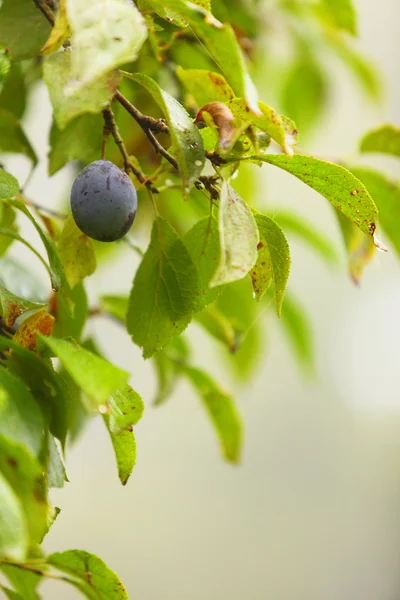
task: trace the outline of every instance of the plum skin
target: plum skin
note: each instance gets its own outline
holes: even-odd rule
[[[70,199],[72,214],[76,224],[83,233],[96,240],[106,242],[111,242],[119,239],[127,233],[135,218],[137,207],[137,194],[134,186],[128,175],[111,162],[106,160],[99,160],[91,163],[80,172],[72,185]]]

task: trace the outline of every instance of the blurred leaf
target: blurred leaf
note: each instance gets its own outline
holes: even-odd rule
[[[228,84],[223,76],[218,73],[199,69],[184,69],[178,65],[176,73],[180,81],[182,82],[186,89],[194,98],[198,107],[200,107],[210,102],[215,101],[225,103],[234,98],[234,93],[232,89]]]
[[[62,131],[58,128],[55,122],[53,123],[50,135],[50,142],[51,148],[49,154],[49,174],[52,175],[70,161],[75,160],[81,161],[88,164],[99,158],[103,135],[103,120],[101,115],[84,114],[71,121]]]
[[[324,74],[319,65],[315,60],[311,52],[297,49],[294,61],[291,66],[285,79],[281,95],[281,99],[284,112],[291,116],[299,128],[302,134],[318,125],[321,114],[324,109],[327,93],[327,83]]]
[[[123,0],[104,0],[100,3],[96,0],[86,0],[85,4],[78,0],[66,0],[67,11],[72,33],[72,42],[74,49],[72,57],[72,69],[73,77],[78,80],[77,88],[81,89],[82,85],[95,83],[117,66],[135,61],[139,51],[147,36],[147,30],[144,19],[133,2],[127,2]]]
[[[0,167],[0,198],[5,199],[13,198],[19,191],[19,184],[15,177],[10,174],[6,172]]]
[[[53,336],[61,338],[69,336],[79,342],[88,316],[88,302],[86,293],[83,285],[81,282],[72,289],[66,283],[60,292],[53,296],[52,303],[52,312],[56,318],[53,330]]]
[[[3,587],[5,586],[0,585],[0,590],[2,590],[4,592],[5,596],[8,600],[24,600],[24,599],[21,595],[14,591],[9,588]]]
[[[33,57],[38,55],[49,34],[50,28],[49,24],[32,0],[3,0],[0,11],[0,43],[9,48],[12,60],[17,61]]]
[[[43,309],[42,309],[37,312],[26,319],[19,327],[13,338],[15,342],[31,351],[36,351],[37,334],[47,335],[51,335],[55,318]]]
[[[337,28],[353,35],[357,35],[357,28],[356,11],[352,0],[321,0],[323,6],[333,25]]]
[[[286,154],[291,155],[293,152],[291,146],[296,143],[297,130],[293,135],[293,128],[290,130],[287,125],[292,123],[276,113],[274,109],[262,102],[257,103],[261,114],[257,115],[249,111],[244,100],[240,98],[230,101],[227,105],[239,122],[257,127],[266,133],[280,145]]]
[[[0,560],[5,557],[10,560],[23,561],[25,557],[28,547],[28,538],[23,511],[20,500],[4,476],[0,473]]]
[[[311,326],[305,313],[297,300],[294,300],[293,296],[287,294],[282,309],[281,321],[289,342],[296,356],[301,367],[303,367],[308,371],[312,371],[314,360],[314,352],[311,331]]]
[[[4,82],[0,92],[0,107],[14,114],[18,118],[22,117],[26,107],[27,93],[27,88],[20,64],[16,63],[11,68]]]
[[[83,233],[80,230],[75,223],[74,219],[71,214],[65,223],[58,242],[58,247],[59,253],[64,269],[66,279],[70,287],[73,288],[85,278],[93,273],[96,268],[96,259],[94,250],[91,239]]]
[[[92,416],[91,412],[87,410],[83,400],[83,395],[79,387],[63,367],[57,372],[67,389],[70,399],[68,412],[67,416],[68,420],[68,435],[71,442],[73,443],[77,440],[88,420]]]
[[[349,273],[354,283],[358,284],[362,277],[365,268],[375,255],[375,247],[372,241],[369,237],[365,237],[359,229],[348,219],[342,214],[335,210],[339,225],[348,257],[348,267]]]
[[[59,49],[69,36],[70,35],[70,31],[66,9],[66,0],[59,0],[57,12],[54,25],[47,41],[41,49],[41,54],[46,55],[51,54]]]
[[[202,400],[217,433],[220,442],[223,457],[228,461],[234,463],[238,463],[240,459],[241,446],[242,442],[242,426],[240,417],[230,395],[224,390],[205,372],[193,367],[184,366],[183,371],[190,381]]]
[[[3,564],[0,568],[4,573],[20,595],[20,597],[9,596],[14,600],[32,600],[40,600],[39,596],[35,590],[42,577],[33,572],[9,565]]]
[[[317,253],[330,264],[337,264],[338,260],[338,256],[336,251],[333,246],[331,241],[326,240],[324,236],[317,230],[297,216],[292,213],[286,212],[280,212],[273,217],[286,233],[293,234],[306,243]]]
[[[36,164],[38,160],[34,150],[24,132],[20,124],[18,117],[12,113],[0,107],[0,152],[5,153],[13,153],[25,155],[32,160],[33,164]]]
[[[12,230],[16,233],[18,232],[16,224],[15,225],[16,215],[14,209],[8,205],[4,203],[0,203],[0,229]],[[4,255],[13,241],[13,237],[4,236],[0,235],[0,256]]]
[[[400,185],[396,182],[392,182],[384,175],[377,171],[370,169],[361,167],[351,168],[351,172],[364,184],[376,203],[379,213],[379,223],[395,248],[398,255],[400,256]]]
[[[353,222],[366,234],[372,236],[376,229],[378,212],[370,195],[365,187],[350,171],[339,165],[304,155],[296,155],[292,157],[288,157],[281,155],[260,155],[241,159],[244,160],[267,162],[288,172],[302,181],[329,200],[332,204]]]
[[[64,445],[66,436],[68,419],[68,409],[70,402],[69,394],[64,382],[54,370],[53,366],[50,360],[43,358],[39,358],[34,354],[13,341],[6,338],[0,337],[0,349],[5,350],[12,348],[12,354],[8,357],[6,365],[8,369],[22,380],[40,405],[43,412],[50,422],[50,431]]]
[[[37,403],[32,395],[19,378],[18,378],[1,366],[0,369],[0,434],[11,441],[20,443],[36,456],[38,456],[43,443],[44,431],[44,419],[41,411]]]
[[[159,405],[163,403],[173,392],[176,385],[181,375],[181,364],[185,364],[189,355],[189,349],[184,339],[180,336],[174,338],[160,351],[153,356],[154,363],[158,381],[158,388],[156,396],[154,400],[154,404]]]
[[[49,262],[52,286],[54,291],[58,291],[62,286],[65,281],[65,276],[62,263],[57,248],[55,244],[47,232],[44,231],[37,222],[24,203],[19,200],[8,200],[8,203],[25,214],[29,219],[37,231],[46,250]]]
[[[389,154],[400,157],[400,129],[392,125],[383,125],[365,134],[360,143],[360,152],[369,152]]]
[[[46,286],[37,277],[28,266],[20,262],[13,258],[8,256],[0,258],[0,267],[2,283],[11,291],[16,295],[28,299],[32,299],[43,305],[47,303],[47,299],[48,291]]]
[[[154,222],[150,244],[136,273],[130,297],[127,319],[127,328],[134,342],[143,348],[143,358],[148,358],[167,344],[170,339],[179,334],[187,327],[196,308],[199,286],[197,270],[183,242],[167,222],[159,217]]]
[[[128,595],[122,583],[114,572],[109,569],[103,561],[93,554],[80,550],[69,550],[62,552],[58,552],[48,555],[46,563],[73,578],[70,582],[88,598],[92,600],[128,600]]]
[[[0,282],[0,300],[1,314],[5,321],[7,326],[12,326],[17,318],[26,311],[37,309],[36,310],[43,308],[44,304],[39,304],[22,299],[10,292]]]
[[[62,488],[67,480],[68,481],[65,468],[54,438],[50,435],[48,438],[48,446],[47,450],[48,454],[47,461],[47,484],[49,488],[55,487],[58,488]]]
[[[86,113],[99,113],[106,107],[113,96],[120,82],[119,72],[112,71],[84,87],[79,87],[78,91],[73,86],[73,78],[71,68],[71,51],[64,51],[45,58],[43,65],[43,78],[48,88],[51,102],[53,107],[54,117],[58,127],[62,130],[75,118]]]
[[[106,312],[112,315],[113,317],[122,322],[125,323],[128,309],[129,302],[129,298],[126,296],[115,296],[107,295],[101,297],[100,302],[102,309]]]
[[[260,239],[258,246],[258,256],[257,261],[250,273],[255,296],[258,301],[261,298],[273,281],[274,284],[274,294],[277,313],[280,316],[282,308],[283,299],[290,270],[291,261],[289,245],[282,230],[274,220],[257,212],[254,216],[258,228]]]
[[[199,313],[196,317],[196,321],[200,323],[205,330],[213,337],[224,344],[230,352],[235,353],[240,344],[241,338],[243,334],[243,329],[239,327],[235,327],[233,322],[229,319],[219,310],[214,306],[209,306]]]
[[[50,349],[53,354],[58,358],[65,369],[89,398],[91,407],[97,409],[105,404],[113,392],[126,384],[128,377],[128,373],[116,367],[104,359],[70,341],[41,336],[39,337],[44,346]]]
[[[257,260],[257,245],[259,241],[259,236],[257,226],[250,208],[227,182],[223,180],[220,196],[219,219],[219,230],[221,253],[219,265],[210,283],[212,287],[228,283],[245,277]]]
[[[165,91],[161,89],[155,81],[145,75],[140,73],[132,74],[124,72],[126,76],[142,85],[152,96],[164,113],[168,123],[174,152],[178,161],[180,174],[183,182],[184,189],[184,193],[187,194],[201,173],[205,162],[205,158],[200,133],[190,117],[182,105]]]
[[[25,521],[28,527],[30,542],[32,544],[41,542],[48,529],[50,514],[50,508],[47,502],[47,494],[45,482],[42,471],[42,467],[36,459],[33,454],[30,453],[26,447],[10,440],[0,434],[0,471],[8,481],[21,502],[25,516]]]
[[[218,228],[217,220],[213,217],[206,217],[199,221],[188,231],[183,240],[193,262],[197,266],[199,281],[199,294],[197,298],[197,302],[196,311],[199,311],[215,300],[221,292],[223,288],[209,288],[210,281],[216,270],[220,257],[220,252]]]

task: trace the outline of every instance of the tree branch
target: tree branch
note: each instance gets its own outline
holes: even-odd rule
[[[143,174],[141,170],[134,165],[129,156],[115,120],[114,112],[109,108],[102,111],[104,122],[104,133],[105,137],[110,132],[115,142],[118,147],[123,158],[125,171],[132,171],[139,181],[153,192],[158,194],[158,190],[149,178]]]
[[[51,25],[54,26],[55,21],[55,17],[53,11],[47,3],[46,0],[34,0],[36,6],[42,13],[46,18]]]
[[[133,105],[129,101],[118,89],[114,97],[127,111],[138,123],[144,131],[148,130],[152,131],[156,133],[169,133],[169,127],[164,119],[154,119],[153,117],[147,116],[142,113]]]

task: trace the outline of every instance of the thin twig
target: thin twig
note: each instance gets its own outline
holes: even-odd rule
[[[53,12],[49,5],[47,4],[46,0],[34,0],[36,6],[42,13],[46,18],[51,25],[54,26],[55,21],[55,17]]]
[[[133,105],[129,101],[118,89],[114,97],[127,111],[138,123],[144,131],[150,130],[156,133],[169,133],[169,127],[164,119],[154,119],[153,117],[147,116],[142,113]]]
[[[177,171],[179,168],[177,160],[159,143],[154,134],[151,130],[144,130],[146,135],[153,146],[155,151],[159,154],[163,156]]]
[[[105,125],[104,132],[109,131],[113,137],[115,142],[117,145],[123,158],[125,171],[132,171],[139,181],[149,189],[155,193],[159,193],[157,189],[149,178],[144,175],[141,170],[136,167],[131,160],[127,151],[125,145],[118,128],[113,111],[109,108],[103,110],[103,116]]]

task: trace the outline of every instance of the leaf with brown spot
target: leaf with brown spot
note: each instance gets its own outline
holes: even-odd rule
[[[20,325],[14,337],[14,341],[29,350],[36,351],[36,342],[38,333],[48,336],[51,335],[55,318],[43,309],[29,317]]]
[[[12,326],[17,318],[26,311],[43,308],[44,304],[35,303],[24,299],[17,296],[8,290],[0,282],[0,305],[1,315],[5,321],[7,326]]]
[[[208,125],[208,126],[217,130],[219,139],[218,145],[220,150],[225,152],[232,147],[235,142],[240,136],[243,130],[243,127],[235,127],[235,118],[232,112],[227,105],[221,102],[212,102],[203,106],[197,113],[195,121],[197,123],[202,121]]]

